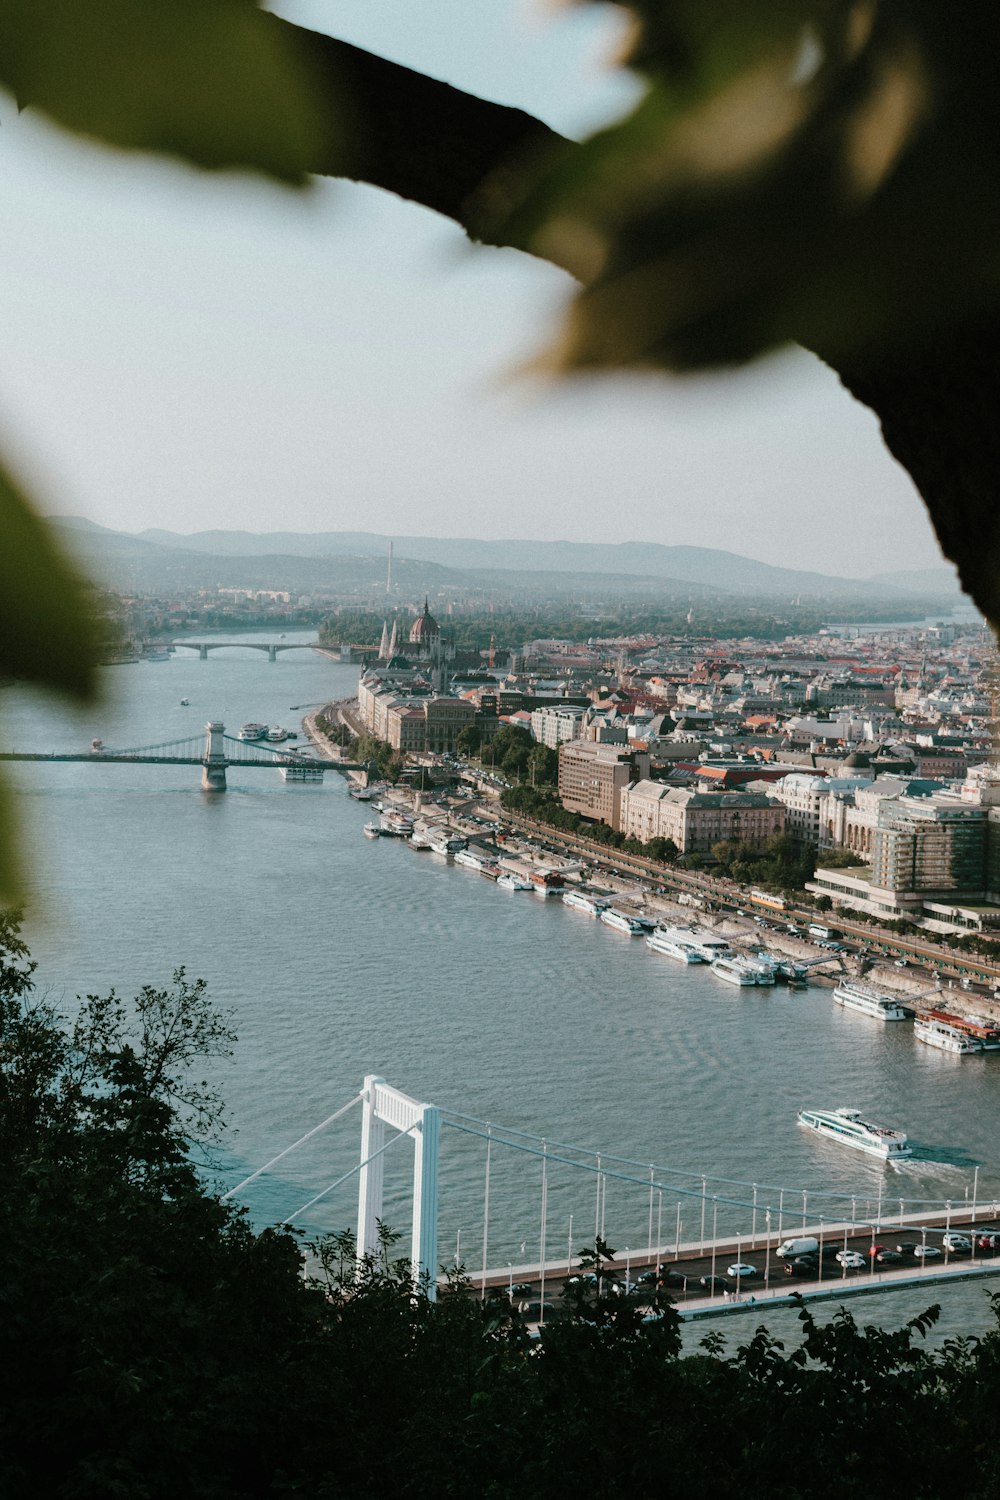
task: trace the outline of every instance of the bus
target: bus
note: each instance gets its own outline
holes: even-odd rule
[[[839,939],[842,935],[841,931],[833,927],[815,923],[811,923],[808,928],[808,933],[811,937],[821,940]]]

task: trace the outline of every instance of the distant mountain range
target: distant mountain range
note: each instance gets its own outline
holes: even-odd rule
[[[394,537],[393,578],[401,589],[420,591],[451,587],[538,593],[593,590],[612,577],[621,591],[696,598],[743,596],[776,600],[848,600],[893,603],[912,598],[914,602],[957,603],[962,593],[951,567],[881,573],[862,580],[773,566],[726,550],[636,542],[600,543]],[[52,518],[86,567],[119,586],[161,589],[176,587],[249,587],[295,589],[378,587],[385,578],[390,537],[368,532],[281,532],[207,531],[186,535],[153,528],[137,535],[112,531],[77,517]]]

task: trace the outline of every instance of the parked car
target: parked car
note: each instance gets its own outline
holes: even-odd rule
[[[908,961],[904,958],[900,958],[894,961],[894,966],[900,968],[906,968],[908,965]]]
[[[863,1269],[866,1264],[865,1257],[857,1251],[853,1250],[841,1250],[836,1253],[836,1261],[843,1267],[849,1269]]]
[[[727,1267],[727,1275],[731,1278],[739,1279],[747,1277],[752,1277],[759,1274],[758,1268],[751,1264],[743,1262],[735,1262]]]

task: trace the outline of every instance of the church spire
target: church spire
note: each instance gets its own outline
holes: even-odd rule
[[[379,660],[386,661],[389,659],[389,640],[387,620],[384,620],[379,651]]]
[[[394,618],[391,637],[388,650],[388,660],[392,660],[395,656],[397,651],[397,622]]]

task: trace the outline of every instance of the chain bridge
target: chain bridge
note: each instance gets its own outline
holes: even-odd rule
[[[59,763],[175,765],[201,766],[202,770],[201,785],[205,791],[224,792],[227,786],[226,773],[229,768],[281,770],[287,780],[319,782],[328,768],[344,773],[353,770],[367,770],[367,766],[345,760],[324,759],[293,749],[278,749],[258,741],[246,740],[227,734],[223,721],[211,720],[206,724],[204,734],[141,747],[112,748],[95,739],[89,751],[49,752],[0,752],[0,761],[17,761]]]

